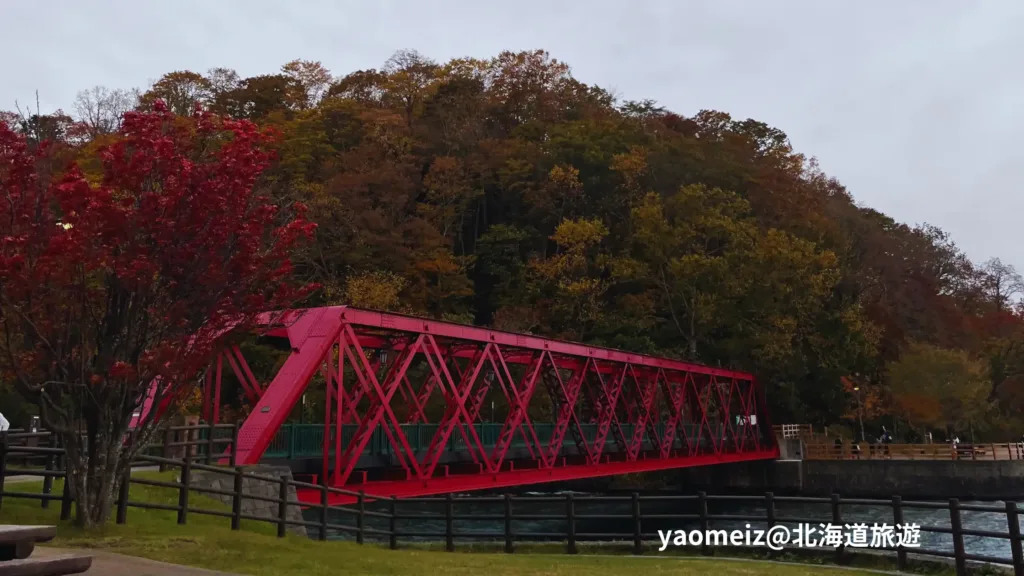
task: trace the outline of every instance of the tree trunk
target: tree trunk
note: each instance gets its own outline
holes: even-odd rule
[[[695,361],[697,360],[697,348],[696,325],[696,298],[694,297],[691,302],[690,306],[689,321],[689,334],[688,345],[690,360]]]
[[[70,491],[76,507],[75,524],[80,527],[89,528],[101,526],[109,519],[118,490],[133,455],[124,445],[128,423],[113,422],[102,414],[87,419],[85,434],[74,432],[60,434],[66,450],[68,480]]]
[[[858,418],[861,437],[861,442],[867,442],[864,425],[863,418],[863,410],[861,400],[858,394]]]

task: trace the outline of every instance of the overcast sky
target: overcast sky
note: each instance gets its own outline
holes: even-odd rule
[[[394,51],[410,47],[438,61],[461,56],[490,57],[503,50],[543,49],[571,65],[578,80],[608,88],[624,99],[650,99],[687,116],[707,107],[763,121],[786,131],[798,151],[818,158],[823,169],[846,185],[858,201],[908,223],[930,222],[951,232],[959,245],[977,262],[996,255],[1024,270],[1022,234],[1024,155],[1019,141],[1024,127],[1024,2],[1017,0],[617,0],[536,1],[384,0],[178,0],[168,3],[108,0],[0,0],[4,23],[0,35],[0,110],[31,100],[38,89],[44,111],[60,107],[70,111],[76,91],[97,85],[113,88],[143,87],[166,72],[183,69],[204,72],[215,65],[236,69],[241,76],[271,73],[291,59],[319,60],[336,75],[381,65]]]

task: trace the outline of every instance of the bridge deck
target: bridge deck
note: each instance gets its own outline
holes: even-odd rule
[[[390,497],[402,498],[503,488],[600,477],[757,460],[774,459],[778,454],[770,450],[741,452],[667,458],[641,458],[638,462],[612,461],[599,464],[580,466],[569,465],[542,469],[516,469],[514,465],[498,474],[477,473],[436,477],[427,483],[417,479],[372,482],[361,485],[343,486],[347,490],[365,490],[369,499]],[[322,494],[320,490],[302,488],[297,490],[298,500],[303,503],[317,504],[321,502]],[[327,501],[332,505],[348,505],[357,501],[357,497],[329,492]]]

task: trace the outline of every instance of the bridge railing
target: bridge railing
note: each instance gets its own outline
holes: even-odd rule
[[[159,440],[145,446],[144,454],[167,459],[183,459],[187,453],[190,459],[208,464],[226,457],[234,464],[239,426],[235,424],[216,424],[201,422],[194,424],[162,426],[153,437]],[[288,423],[283,425],[264,453],[264,458],[273,459],[311,458],[323,456],[324,425],[320,423],[306,424]],[[727,427],[720,423],[710,423],[701,431],[697,424],[681,425],[675,439],[681,443],[685,434],[693,443],[707,449],[712,447],[710,429],[725,438]],[[426,449],[439,428],[439,424],[403,424],[401,428],[414,452]],[[8,431],[10,440],[16,439],[21,445],[57,447],[57,437],[42,429],[34,431],[12,429]],[[386,456],[393,453],[393,448],[384,430],[378,427],[372,434],[363,454],[371,456]],[[485,448],[492,448],[499,439],[504,423],[480,423],[473,425]],[[541,445],[548,445],[555,429],[553,423],[532,423]],[[456,452],[466,450],[465,438],[458,432],[453,430],[446,444],[446,452]],[[589,443],[598,435],[598,424],[581,424],[584,439]],[[349,442],[356,433],[359,425],[344,425],[342,430],[343,442]],[[24,454],[18,458],[31,461],[28,465],[45,466],[47,459]],[[510,449],[523,448],[527,445],[520,434],[516,434],[510,445]],[[625,438],[631,438],[636,428],[631,424],[621,424],[620,429]],[[562,440],[562,447],[575,447],[575,440],[572,434],[565,434]],[[665,433],[665,423],[657,423],[654,428],[660,438]],[[616,442],[614,435],[610,433],[605,438],[606,446],[614,446]],[[644,445],[651,446],[650,432],[644,431]]]
[[[264,458],[281,459],[320,457],[323,451],[324,431],[323,424],[307,424],[289,423],[283,425],[264,453]],[[414,452],[426,449],[439,428],[439,424],[403,424],[401,428]],[[379,428],[373,432],[363,455],[389,455],[393,453],[393,448],[384,430]],[[479,423],[474,425],[477,435],[486,448],[493,447],[499,438],[504,423]],[[553,423],[532,423],[540,444],[547,446],[556,428]],[[447,452],[458,452],[466,449],[465,438],[457,431],[453,431],[446,445]],[[581,424],[584,439],[589,443],[598,436],[598,424]],[[353,424],[342,426],[342,441],[345,446],[356,434],[358,426]],[[683,432],[695,442],[698,435],[698,424],[682,426]],[[526,447],[525,442],[520,434],[516,434],[510,446],[513,449]],[[562,447],[576,446],[573,434],[565,434],[562,440]],[[621,431],[628,439],[634,432],[634,424],[622,424]],[[700,436],[702,445],[706,448],[710,447],[710,435],[705,428]],[[710,428],[722,436],[726,433],[726,426],[710,424]],[[613,446],[616,442],[614,435],[610,433],[605,438],[606,446]],[[656,433],[661,437],[664,433],[665,423],[657,423]],[[650,444],[651,440],[649,432],[644,433],[644,442]],[[677,433],[677,440],[682,441],[682,435]]]
[[[962,460],[985,461],[1016,460],[1024,460],[1024,443],[948,444],[887,444],[845,443],[838,445],[831,443],[807,443],[804,447],[804,458],[810,460]]]
[[[523,542],[559,542],[570,555],[589,544],[624,547],[636,555],[664,545],[665,530],[716,530],[733,542],[740,525],[769,532],[774,526],[823,528],[821,534],[852,524],[869,530],[863,519],[867,509],[873,510],[872,518],[892,518],[891,529],[916,528],[924,535],[949,536],[950,545],[943,549],[934,543],[916,548],[913,543],[891,537],[875,542],[873,527],[870,548],[891,554],[902,571],[917,558],[952,558],[958,576],[967,575],[969,562],[1012,566],[1015,574],[1024,575],[1024,542],[1020,527],[1020,509],[1017,503],[966,505],[955,499],[944,501],[905,501],[896,495],[889,499],[845,498],[836,493],[828,497],[782,497],[769,492],[758,496],[721,496],[705,494],[631,494],[596,496],[571,494],[529,496],[497,495],[398,499],[370,497],[365,494],[247,472],[241,467],[208,466],[186,458],[179,460],[142,455],[140,464],[162,464],[180,470],[175,481],[128,475],[116,499],[116,523],[130,523],[129,508],[176,511],[178,524],[187,525],[194,514],[224,517],[234,531],[242,529],[242,521],[274,524],[278,537],[284,537],[289,526],[301,526],[321,540],[345,537],[362,544],[366,541],[386,542],[390,549],[433,542],[442,543],[447,551],[454,551],[457,543],[472,543],[475,549],[488,542],[510,554]],[[0,512],[11,499],[61,502],[60,518],[69,519],[73,502],[66,481],[60,495],[30,490],[39,484],[6,483],[12,474],[64,480],[65,470],[14,469],[7,461],[27,455],[43,459],[63,453],[59,448],[26,445],[25,438],[0,434]],[[129,496],[132,485],[175,492],[178,504],[132,501]],[[1006,531],[965,529],[964,512],[1003,516]],[[845,563],[858,547],[867,547],[867,541],[834,544],[815,539],[814,546],[833,555],[838,563]],[[966,553],[965,538],[1003,541],[1002,556]],[[233,488],[213,490],[193,484],[195,470],[223,476]],[[242,499],[256,499],[276,505],[277,514],[270,518],[243,513]],[[246,479],[270,483],[277,487],[278,497],[257,497],[242,488]],[[948,522],[909,525],[907,515],[916,512],[948,514]],[[290,498],[291,489],[317,491],[318,501],[302,502]],[[230,510],[190,496],[229,496]],[[302,505],[315,519],[295,520],[288,510]],[[332,494],[349,496],[355,503],[347,506],[329,505]],[[711,542],[689,543],[711,555]],[[599,531],[595,524],[603,522],[612,529]],[[492,530],[480,529],[481,523],[490,523]],[[817,507],[819,513],[807,513],[809,507]],[[778,550],[762,547],[770,556]]]

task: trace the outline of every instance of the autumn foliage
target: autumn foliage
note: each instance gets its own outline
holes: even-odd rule
[[[401,51],[378,68],[335,75],[315,61],[290,61],[277,72],[245,78],[228,69],[170,71],[142,92],[132,108],[146,112],[161,100],[176,117],[160,116],[196,154],[226,146],[233,138],[188,138],[203,131],[191,115],[196,106],[231,119],[216,132],[241,132],[256,151],[241,163],[218,167],[225,174],[262,173],[242,180],[278,206],[305,204],[318,233],[293,259],[296,277],[323,285],[306,303],[360,305],[564,338],[750,370],[766,383],[775,421],[829,425],[853,414],[857,400],[841,379],[858,373],[872,392],[866,425],[875,436],[882,422],[920,429],[985,420],[993,437],[1015,429],[1024,399],[1024,322],[1015,304],[1024,287],[1017,272],[998,260],[973,264],[944,231],[929,225],[909,226],[855,202],[851,192],[791,145],[784,131],[753,119],[739,119],[720,111],[669,111],[650,101],[623,101],[572,76],[569,66],[537,50],[436,62],[412,51]],[[100,151],[147,115],[118,116],[128,92],[93,90],[78,99],[75,116],[59,113],[18,119],[18,132],[31,144],[47,139],[60,143],[96,188],[110,170]],[[981,366],[985,393],[966,396],[979,408],[970,419],[920,414],[914,394],[916,344],[962,359],[971,375]],[[187,260],[196,226],[175,225],[174,260]],[[199,259],[198,266],[210,269],[199,285],[212,296],[231,272]],[[959,390],[941,387],[928,394],[953,407]],[[277,282],[279,268],[270,266],[259,281]],[[245,120],[280,134],[273,142]],[[280,213],[264,218],[264,228],[286,216]],[[909,387],[894,380],[894,374],[909,375]]]
[[[311,238],[314,226],[303,219],[304,207],[295,202],[284,211],[261,190],[261,176],[272,160],[269,134],[248,121],[225,120],[206,112],[180,118],[158,100],[149,112],[128,112],[111,142],[94,150],[98,173],[86,175],[78,165],[60,165],[55,142],[35,142],[0,122],[0,267],[0,365],[2,376],[38,404],[45,426],[60,433],[67,447],[81,523],[101,522],[109,512],[110,491],[134,449],[146,442],[154,424],[150,418],[139,423],[124,443],[120,442],[151,381],[161,382],[156,400],[187,397],[218,339],[231,326],[245,326],[259,312],[286,307],[309,292],[293,282],[292,254],[300,242]]]

